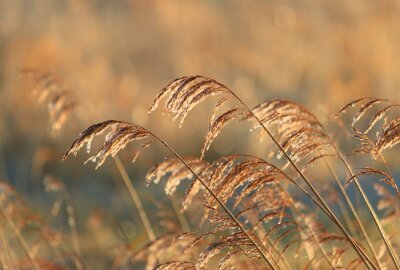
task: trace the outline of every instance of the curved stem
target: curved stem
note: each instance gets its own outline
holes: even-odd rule
[[[150,132],[153,137],[163,145],[181,161],[189,170],[195,177],[197,179],[202,185],[210,194],[214,198],[224,211],[240,229],[252,243],[257,250],[270,267],[275,270],[280,268],[279,266],[275,266],[268,258],[259,245],[251,236],[248,232],[238,220],[231,212],[222,202],[215,194],[202,178],[198,175],[176,151],[165,142],[156,135]],[[268,254],[273,261],[277,265],[273,258],[271,254]]]
[[[382,270],[383,268],[381,263],[379,260],[375,250],[374,249],[373,245],[361,220],[355,209],[355,208],[348,195],[348,194],[343,185],[328,163],[324,158],[323,160],[331,174],[335,180],[335,181],[338,185],[340,190],[346,201],[351,211],[355,218],[356,222],[360,229],[363,236],[366,241],[375,261]]]
[[[291,177],[287,176],[287,179],[299,189],[309,198],[329,217],[339,228],[345,235],[348,240],[352,245],[354,248],[354,244],[356,248],[360,250],[360,252],[364,252],[358,245],[358,244],[349,240],[346,234],[347,234],[343,227],[339,222],[340,221],[335,220],[325,207],[318,201],[306,190],[292,179]],[[376,270],[377,268],[372,263],[372,262],[367,261],[372,264],[366,264],[366,265],[370,270],[372,265]],[[350,239],[352,239],[351,236]]]
[[[118,157],[119,156],[115,156],[113,159],[118,170],[126,186],[134,204],[138,211],[144,226],[147,234],[150,241],[152,241],[156,240],[156,238],[150,222],[145,211],[142,203],[131,181],[130,180],[128,175],[122,163]]]
[[[366,195],[364,190],[360,184],[358,179],[359,178],[355,177],[354,182],[362,197],[369,211],[369,212],[373,218],[374,222],[378,228],[380,234],[383,240],[391,258],[395,265],[397,269],[400,269],[400,265],[399,260],[387,235],[379,219],[368,198]],[[336,147],[332,141],[332,144],[334,147],[340,158],[343,162],[347,170],[350,174],[352,177],[354,174],[349,164],[342,154]]]
[[[368,210],[373,218],[374,222],[378,228],[378,230],[383,240],[391,258],[397,268],[400,269],[400,265],[399,260],[388,237],[385,232],[381,223],[375,211],[372,206],[361,185],[357,177],[355,177],[354,182],[364,201],[367,206]],[[323,126],[323,130],[330,142],[330,143],[338,154],[341,161],[342,161],[350,175],[351,176],[355,175],[348,161],[339,150],[336,146],[333,141],[329,136],[325,128]],[[392,175],[387,163],[384,157],[378,149],[376,149],[383,162],[387,169],[389,174]],[[375,144],[374,144],[367,135],[368,142],[375,148]],[[400,199],[400,195],[397,191],[397,195]]]
[[[327,211],[332,218],[346,237],[351,243],[354,249],[363,261],[366,266],[370,264],[374,269],[378,269],[377,268],[368,257],[360,248],[354,240],[345,229],[331,210],[327,204],[323,199],[319,193],[311,183],[305,176],[286,151],[277,140],[266,127],[262,122],[254,113],[235,93],[231,91],[230,93],[244,106],[264,130],[279,149],[284,155],[296,171],[301,177],[313,193],[318,199],[322,205]]]
[[[301,191],[319,207],[338,227],[346,236],[346,232],[343,227],[338,220],[335,220],[325,207],[317,200],[306,190],[301,186],[292,178],[285,174],[286,177],[288,181],[294,185]],[[366,266],[371,270],[371,266],[376,268],[377,267],[372,264],[372,262],[368,261],[372,265],[366,264]],[[365,252],[358,245],[358,244],[354,242],[355,246],[362,252]],[[249,157],[258,158],[251,155],[242,155],[245,156]],[[347,239],[352,245],[354,247],[351,241],[352,240]]]

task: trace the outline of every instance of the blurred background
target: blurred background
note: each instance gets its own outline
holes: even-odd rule
[[[231,88],[251,106],[270,98],[290,99],[304,105],[328,125],[332,117],[347,101],[366,96],[376,96],[398,101],[400,97],[400,53],[400,0],[369,1],[353,0],[324,1],[298,0],[241,1],[106,1],[0,0],[0,179],[12,184],[36,213],[46,218],[55,227],[66,230],[65,216],[51,217],[51,210],[56,199],[54,195],[46,193],[43,180],[47,174],[56,177],[65,185],[77,208],[77,225],[82,238],[92,242],[83,247],[95,257],[103,253],[106,261],[99,269],[112,261],[109,251],[116,245],[134,240],[140,243],[146,240],[138,214],[132,205],[113,163],[109,160],[97,171],[92,164],[83,165],[87,155],[82,153],[61,163],[62,155],[79,133],[90,124],[107,119],[128,120],[152,130],[174,146],[181,154],[198,156],[214,103],[209,101],[195,109],[181,128],[162,113],[162,109],[150,115],[146,113],[157,93],[173,79],[188,75],[202,75],[213,78]],[[169,206],[170,202],[163,194],[162,188],[156,185],[145,187],[144,174],[155,164],[169,155],[160,148],[149,149],[134,165],[130,165],[133,150],[129,148],[120,156],[149,213],[159,212],[155,198]],[[267,150],[254,143],[255,138],[244,125],[232,125],[213,144],[207,157],[212,159],[220,155],[245,151],[266,156]],[[38,82],[43,84],[50,77],[57,88],[68,93],[67,100],[75,105],[60,129],[52,128],[49,103],[37,93]],[[163,225],[156,214],[150,214],[156,231],[163,231]],[[94,232],[100,225],[102,234]]]

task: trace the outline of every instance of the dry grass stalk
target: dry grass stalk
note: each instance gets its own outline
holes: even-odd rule
[[[357,245],[315,188],[303,173],[301,168],[295,162],[307,157],[310,153],[326,155],[325,148],[333,149],[326,137],[322,128],[318,129],[304,129],[299,133],[297,129],[293,132],[286,133],[285,143],[296,148],[292,155],[282,145],[266,126],[278,117],[280,125],[295,126],[296,128],[303,127],[302,123],[307,123],[307,127],[319,126],[319,122],[302,107],[290,102],[278,100],[259,105],[255,110],[251,110],[237,95],[222,84],[214,80],[199,76],[194,76],[190,77],[183,77],[172,82],[161,91],[155,100],[150,110],[150,112],[157,108],[162,98],[166,99],[165,111],[172,115],[174,119],[182,115],[181,124],[189,111],[201,101],[212,95],[223,93],[239,102],[243,110],[247,111],[248,117],[256,120],[256,127],[260,125],[277,146],[281,152],[288,160],[288,165],[292,165],[326,210],[328,215],[349,239],[355,250],[363,260],[367,267],[376,268],[369,258]],[[207,138],[213,138],[212,134],[221,131],[216,127],[211,135],[207,135]],[[226,118],[221,118],[222,124],[218,127],[222,128],[226,123]],[[315,141],[315,138],[323,138],[326,142]],[[193,99],[187,97],[193,96],[193,92],[197,98]],[[215,123],[209,127],[218,126]],[[195,83],[197,79],[200,83]]]
[[[262,225],[264,226],[269,222],[273,223],[277,222],[266,234],[265,239],[268,239],[271,233],[278,229],[283,230],[271,245],[271,249],[276,249],[276,244],[286,237],[293,233],[300,233],[308,236],[301,241],[295,238],[280,251],[277,251],[278,257],[278,262],[282,257],[283,253],[289,249],[292,245],[297,244],[306,245],[310,240],[313,245],[318,245],[319,240],[315,238],[315,229],[311,232],[295,226],[294,228],[290,226],[285,230],[286,225],[297,224],[293,222],[282,222],[282,217],[289,218],[283,211],[285,207],[293,206],[291,197],[283,194],[274,189],[272,184],[282,181],[288,181],[287,176],[276,168],[262,160],[254,157],[247,157],[248,159],[244,161],[239,161],[245,156],[235,155],[224,157],[212,163],[208,168],[203,171],[202,177],[208,177],[208,182],[210,186],[219,197],[225,202],[229,199],[233,199],[232,203],[236,209],[246,196],[252,202],[235,214],[237,218],[246,218],[248,223],[247,214],[252,211],[260,213],[265,212],[254,220],[251,226],[254,231]],[[213,204],[213,199],[206,195],[205,204],[209,206],[205,213],[208,218],[212,222],[216,232],[228,229],[233,225],[225,218],[220,217],[218,218],[214,217],[216,208]],[[219,247],[229,243],[224,243],[215,242],[207,256],[212,256],[216,255]],[[169,167],[177,161],[172,159],[162,163],[155,168]],[[158,179],[163,179],[162,170],[157,171]],[[167,181],[171,181],[168,177],[171,171],[167,169],[164,174],[167,175]],[[240,190],[239,196],[234,196],[235,190]],[[314,232],[315,243],[311,238]],[[192,157],[189,161],[196,163]],[[153,168],[150,173],[154,174],[155,170]],[[210,217],[209,211],[214,212]],[[185,174],[181,173],[182,177],[185,178]],[[317,263],[319,259],[314,260]],[[264,189],[262,185],[266,185]]]
[[[164,161],[158,164],[148,171],[147,176],[146,174],[147,183],[153,182],[157,184],[163,177],[167,177],[167,182],[165,188],[165,193],[168,195],[172,195],[176,190],[182,180],[187,179],[192,179],[193,175],[180,160],[176,158],[172,158]],[[184,159],[189,166],[197,173],[199,174],[209,166],[209,162],[193,157],[184,157]],[[190,203],[188,200],[183,206],[184,206]]]
[[[390,118],[390,113],[395,109],[400,107],[400,105],[387,99],[371,98],[365,98],[356,100],[349,103],[344,107],[349,108],[358,105],[360,106],[354,117],[351,125],[354,136],[362,141],[365,148],[359,149],[371,155],[376,159],[380,155],[383,150],[391,148],[400,142],[400,121],[399,117]],[[363,132],[356,124],[366,117],[366,113],[372,113],[372,117],[366,119],[367,125]],[[368,133],[378,128],[375,139],[368,138]],[[349,109],[343,110],[343,109],[334,117],[337,117],[345,113]],[[382,119],[384,120],[381,126],[377,128],[377,123]],[[369,139],[369,145],[365,142]],[[379,108],[380,105],[383,108]]]
[[[223,93],[230,93],[230,90],[220,83],[212,79],[200,76],[187,76],[174,80],[160,91],[152,105],[149,112],[154,111],[159,105],[162,99],[166,98],[165,105],[165,111],[172,115],[174,120],[180,118],[180,124],[182,124],[188,113],[197,105],[208,97]]]
[[[38,69],[30,68],[25,68],[21,70],[21,74],[25,75],[30,78],[33,84],[33,94],[37,97],[39,104],[47,102],[47,104],[52,131],[56,132],[60,131],[77,105],[77,102],[74,100],[72,92],[66,89],[62,82],[51,72],[45,72]]]
[[[55,77],[53,73],[45,73],[35,69],[26,69],[20,71],[32,78],[35,84],[33,93],[38,96],[39,103],[48,100],[49,113],[53,131],[59,131],[67,119],[71,110],[75,108],[77,102],[73,101],[70,101],[72,93],[70,91],[64,90],[62,84]],[[116,166],[121,175],[125,185],[127,186],[129,193],[141,217],[150,240],[154,240],[155,236],[153,230],[145,212],[139,197],[128,176],[124,167],[117,157],[113,155]],[[140,147],[134,155],[133,162],[139,156],[141,151],[149,146],[150,142],[147,142]],[[76,233],[73,233],[74,237],[74,247],[79,255],[79,246]],[[73,211],[71,207],[67,207],[67,211]],[[90,142],[87,147],[87,151],[90,151]],[[65,197],[69,201],[69,197],[68,193]]]
[[[272,269],[279,269],[283,254],[296,245],[299,253],[301,249],[307,250],[311,246],[318,245],[322,253],[317,254],[307,253],[310,260],[306,267],[318,266],[323,256],[333,268],[344,265],[349,268],[355,268],[362,264],[371,269],[378,269],[363,249],[350,235],[304,173],[311,166],[315,164],[321,159],[338,155],[352,175],[348,182],[354,180],[375,220],[391,256],[397,266],[396,257],[385,234],[364,193],[357,181],[357,177],[366,174],[382,174],[386,182],[396,188],[394,180],[389,173],[368,168],[358,174],[353,174],[347,162],[332,143],[324,128],[315,116],[298,104],[284,100],[275,100],[264,102],[252,110],[234,93],[222,84],[211,79],[200,76],[191,76],[177,79],[165,87],[156,98],[150,110],[154,111],[165,98],[165,111],[173,116],[174,120],[179,118],[181,125],[191,110],[208,97],[224,93],[214,108],[209,129],[200,158],[183,158],[157,136],[143,128],[130,123],[111,120],[93,125],[80,134],[64,156],[75,154],[87,143],[89,150],[92,139],[108,129],[104,144],[88,160],[95,162],[97,168],[102,165],[108,156],[114,156],[130,142],[140,140],[145,141],[136,153],[134,160],[139,156],[141,150],[158,141],[172,152],[176,158],[162,162],[153,168],[147,175],[148,183],[152,181],[158,183],[161,179],[166,178],[166,194],[173,194],[183,179],[194,179],[186,192],[185,207],[203,187],[207,191],[204,195],[204,218],[209,221],[213,229],[192,240],[192,247],[206,236],[214,236],[222,232],[230,232],[218,236],[200,255],[196,267],[203,267],[218,254],[223,255],[218,265],[222,269],[227,268],[235,257],[243,255],[256,265],[262,257]],[[291,165],[311,190],[311,194],[281,170],[259,158],[248,156],[235,155],[223,157],[212,163],[205,162],[201,158],[227,123],[235,119],[241,119],[255,121],[254,128],[262,128],[279,148],[278,158],[285,156],[288,161],[284,167]],[[395,146],[400,140],[398,132],[400,120],[396,118],[389,120],[387,113],[396,107],[396,104],[389,104],[375,114],[365,130],[357,135],[364,143],[362,151],[371,155],[374,148],[381,156],[381,151]],[[323,227],[308,221],[306,226],[301,225],[286,211],[295,205],[292,199],[286,192],[274,193],[281,182],[288,182],[293,184],[317,205],[340,230],[343,235],[325,231]],[[387,100],[381,99],[363,98],[350,103],[343,107],[337,115],[343,114],[351,108],[361,104],[352,124],[353,129],[357,131],[356,127],[372,108],[380,104],[387,104]],[[382,131],[378,135],[373,147],[367,148],[366,135],[376,127],[380,119],[385,119]],[[320,246],[324,244],[339,241],[350,246],[327,252]],[[229,99],[237,100],[239,106],[216,116],[219,109]],[[352,248],[359,257],[344,263],[345,255]],[[163,264],[166,268],[181,264],[176,261]],[[285,239],[291,239],[279,250],[277,245]],[[270,224],[274,224],[264,234],[260,239],[260,233]],[[194,266],[191,262],[183,260],[182,265]],[[160,243],[157,239],[153,244],[160,247]],[[246,221],[246,227],[241,224],[242,219]],[[228,209],[226,205],[232,205],[232,210]],[[275,239],[269,238],[276,232]]]
[[[115,157],[118,152],[122,149],[130,142],[143,139],[145,140],[150,138],[151,134],[145,129],[127,122],[112,120],[108,120],[91,126],[81,133],[64,155],[63,158],[64,160],[68,155],[72,154],[76,155],[79,150],[86,144],[87,152],[90,152],[91,144],[94,137],[103,133],[105,130],[110,129],[105,138],[105,142],[101,148],[85,162],[91,161],[96,163],[96,169],[102,165],[108,156]],[[140,149],[148,146],[152,142],[151,140],[144,143]],[[135,161],[136,155],[135,153],[133,161]]]
[[[285,100],[271,100],[258,105],[252,110],[261,123],[271,129],[274,128],[273,136],[277,139],[284,151],[281,150],[278,154],[278,158],[281,158],[285,151],[290,156],[291,160],[297,164],[303,164],[300,170],[304,171],[320,159],[329,156],[336,156],[323,129],[322,125],[315,116],[302,106],[291,101]],[[254,122],[254,118],[251,115],[246,118]],[[261,126],[256,121],[255,128]],[[290,165],[289,161],[286,166]]]
[[[205,153],[209,148],[212,142],[218,135],[221,131],[224,126],[230,121],[234,119],[241,118],[247,115],[248,114],[245,110],[238,108],[234,109],[233,109],[226,112],[221,115],[210,124],[209,130],[206,136],[205,141],[203,147],[201,151],[201,158],[203,158],[205,154]]]
[[[385,172],[384,171],[369,167],[359,168],[359,172],[353,175],[346,181],[346,185],[350,184],[356,178],[361,176],[374,175],[378,175],[384,178],[379,179],[379,181],[381,181],[389,185],[394,189],[396,190],[396,194],[400,199],[400,194],[397,186],[393,177],[389,174]]]
[[[120,160],[117,156],[114,156],[114,161],[118,170],[120,173],[123,180],[134,203],[136,208],[138,211],[150,241],[154,241],[156,238],[155,234],[148,217],[145,211],[139,196],[136,191],[125,169],[125,168]],[[148,146],[143,146],[135,153],[133,161],[135,161],[138,156],[143,148]]]
[[[154,134],[139,126],[126,122],[112,120],[108,120],[91,126],[81,133],[64,155],[64,159],[71,154],[76,154],[86,143],[89,147],[94,137],[104,132],[105,130],[110,129],[110,130],[106,135],[104,143],[97,152],[88,159],[94,162],[97,162],[96,168],[102,165],[108,156],[114,156],[130,142],[142,139],[146,140],[148,145],[156,140],[168,148],[190,171],[218,203],[218,204],[229,217],[235,225],[254,248],[265,261],[269,264],[271,268],[276,269],[265,254],[260,246],[256,241],[246,230],[218,197],[214,194],[212,190],[200,176],[187,164],[185,160],[163,141]]]
[[[354,122],[352,126],[356,132],[354,137],[361,140],[362,147],[360,153],[368,152],[369,149],[374,150],[369,153],[375,158],[378,154],[380,156],[388,169],[389,169],[385,160],[381,153],[383,149],[394,147],[398,143],[398,139],[400,132],[400,125],[397,117],[388,122],[388,110],[383,109],[378,112],[369,123],[367,130],[371,130],[371,125],[377,124],[374,120],[376,117],[385,119],[382,129],[377,135],[374,142],[366,136],[360,136],[360,133],[357,128],[354,128]],[[354,182],[357,188],[360,192],[375,223],[390,255],[392,260],[398,269],[400,269],[400,262],[388,237],[377,215],[359,182],[357,177],[354,177]],[[349,104],[353,107],[362,101],[361,107],[358,111],[358,114],[362,114],[361,116],[376,103],[389,103],[389,105],[398,105],[398,104],[384,99],[364,98],[349,103],[337,115],[338,116],[349,108],[350,108]],[[339,151],[338,152],[341,159],[342,160],[351,176],[355,175],[347,161]],[[396,193],[397,191],[397,187],[394,182]],[[389,182],[393,185],[393,183],[389,178]],[[369,144],[373,146],[365,146]],[[359,120],[362,117],[358,117]]]

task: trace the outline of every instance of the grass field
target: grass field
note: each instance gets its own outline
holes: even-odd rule
[[[399,202],[398,144],[400,140],[399,63],[400,5],[398,1],[182,1],[0,1],[0,269],[343,269],[400,269]]]

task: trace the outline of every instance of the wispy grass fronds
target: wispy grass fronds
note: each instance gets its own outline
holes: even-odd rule
[[[37,99],[40,104],[47,103],[50,124],[53,132],[59,132],[69,118],[71,113],[76,107],[77,103],[72,92],[52,73],[33,68],[25,68],[21,70],[21,74],[26,75],[31,81],[33,85],[32,93]]]
[[[229,217],[237,230],[238,229],[257,252],[270,266],[271,268],[275,269],[272,263],[256,240],[235,217],[218,196],[214,194],[213,189],[209,187],[207,183],[191,168],[184,158],[174,151],[169,145],[154,134],[141,127],[131,123],[112,120],[108,120],[91,126],[81,133],[64,155],[64,159],[71,154],[75,154],[86,144],[90,146],[90,144],[94,137],[104,132],[105,130],[110,129],[110,131],[106,134],[104,143],[96,153],[88,159],[98,163],[97,164],[96,168],[102,165],[108,156],[114,156],[128,144],[129,142],[142,139],[147,141],[146,145],[155,141],[159,142],[175,155],[196,178],[218,204],[218,205]]]

